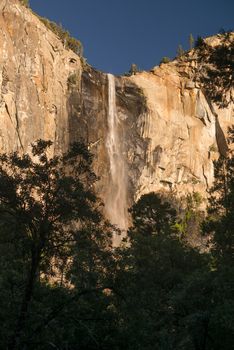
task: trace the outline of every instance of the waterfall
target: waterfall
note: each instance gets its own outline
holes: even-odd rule
[[[128,226],[128,216],[127,193],[127,174],[126,163],[124,159],[124,145],[123,134],[121,126],[121,121],[118,117],[116,104],[115,78],[112,74],[108,74],[108,131],[106,144],[110,168],[108,189],[106,194],[105,203],[105,208],[107,216],[111,223],[117,225],[121,230],[126,230]]]

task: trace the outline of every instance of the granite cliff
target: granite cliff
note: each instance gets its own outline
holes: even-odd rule
[[[97,192],[105,202],[107,215],[116,224],[122,216],[121,227],[127,227],[127,207],[142,194],[154,191],[168,191],[181,195],[194,191],[200,192],[204,197],[213,180],[213,160],[218,158],[220,153],[225,153],[227,148],[225,137],[228,127],[234,123],[232,85],[225,93],[228,102],[221,105],[213,101],[203,84],[195,78],[202,66],[194,52],[190,52],[184,59],[180,59],[155,67],[149,72],[139,72],[134,75],[114,77],[98,71],[91,67],[72,51],[66,49],[58,37],[43,24],[35,15],[16,0],[1,0],[0,5],[0,137],[0,152],[8,152],[18,150],[29,151],[31,143],[38,138],[53,140],[53,153],[60,153],[66,150],[70,142],[83,139],[94,154],[94,170],[101,179],[97,184]],[[221,38],[217,36],[206,40],[211,48],[220,44]],[[228,40],[233,43],[233,35]]]

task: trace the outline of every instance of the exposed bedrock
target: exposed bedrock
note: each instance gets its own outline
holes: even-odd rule
[[[176,61],[156,67],[150,72],[142,72],[129,77],[113,77],[115,96],[113,104],[117,123],[115,129],[117,133],[118,155],[113,152],[111,161],[108,146],[110,133],[110,81],[107,74],[98,71],[87,65],[83,65],[79,57],[71,51],[65,49],[57,37],[31,12],[19,4],[18,0],[1,0],[0,5],[0,147],[2,152],[16,150],[29,151],[31,143],[37,139],[51,139],[54,143],[53,153],[62,152],[66,150],[70,142],[83,139],[94,154],[94,170],[100,178],[96,186],[97,192],[105,202],[111,186],[116,186],[111,171],[111,164],[116,158],[116,170],[121,174],[120,167],[125,167],[125,206],[130,206],[134,199],[139,198],[141,194],[153,191],[168,191],[182,195],[192,191],[198,191],[205,195],[213,180],[213,160],[218,158],[220,153],[225,153],[227,148],[225,137],[228,126],[234,124],[233,103],[229,103],[228,107],[220,109],[207,98],[198,84],[193,82],[192,73],[196,61],[192,60],[183,64]]]

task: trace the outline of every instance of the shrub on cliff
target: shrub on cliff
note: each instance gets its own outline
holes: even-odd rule
[[[69,31],[65,30],[62,26],[54,22],[49,20],[46,18],[38,16],[40,20],[44,23],[45,26],[56,34],[62,42],[65,48],[70,49],[74,52],[81,57],[83,56],[83,47],[81,42],[70,35]]]
[[[133,63],[133,65],[132,63],[129,71],[129,75],[135,75],[138,71],[139,73],[139,70],[136,64]]]
[[[201,47],[205,44],[204,39],[200,36],[198,36],[195,42],[195,48],[197,48]]]
[[[29,1],[30,0],[19,0],[25,7],[29,7],[30,6]]]
[[[74,74],[69,75],[67,80],[67,84],[68,88],[69,89],[74,86],[78,83],[78,77],[76,73],[72,73]]]
[[[162,58],[159,64],[165,63],[163,64],[168,63],[172,60],[170,58],[165,56],[165,57]]]
[[[182,45],[179,45],[177,49],[177,56],[175,57],[180,58],[185,54],[185,50],[183,49]]]
[[[189,39],[189,49],[192,50],[194,46],[194,38],[192,34],[190,32]]]
[[[83,46],[81,42],[77,39],[71,36],[69,32],[62,27],[62,25],[58,25],[58,24],[44,17],[39,16],[38,14],[34,13],[44,24],[47,28],[55,33],[59,38],[62,42],[65,48],[70,49],[74,52],[81,57],[83,57]],[[30,7],[29,0],[18,0],[26,7]]]
[[[217,104],[221,108],[227,107],[233,100],[233,96],[230,92],[233,86],[233,75],[234,65],[233,61],[234,51],[234,35],[230,32],[218,35],[219,43],[215,46],[210,45],[200,37],[197,40],[195,45],[197,61],[197,68],[195,69],[194,80],[200,83],[201,87],[209,99]]]

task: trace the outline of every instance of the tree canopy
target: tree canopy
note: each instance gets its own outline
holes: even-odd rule
[[[172,200],[152,192],[141,197],[131,208],[132,224],[119,247],[112,248],[112,238],[117,229],[105,220],[102,214],[102,204],[93,191],[96,177],[92,170],[92,156],[83,144],[77,142],[63,155],[49,156],[52,142],[39,140],[33,144],[30,155],[16,153],[0,155],[0,296],[2,303],[0,310],[0,347],[4,349],[48,350],[52,349],[69,350],[79,349],[150,350],[154,349],[165,350],[173,349],[182,350],[231,350],[233,342],[234,326],[233,224],[234,212],[233,151],[234,131],[232,127],[229,134],[229,151],[215,163],[215,180],[210,192],[210,200],[205,221],[196,211],[201,197],[196,192],[187,196],[184,214],[175,209]],[[195,224],[197,235],[201,235],[206,243],[206,249],[195,248],[187,237],[193,234]]]

